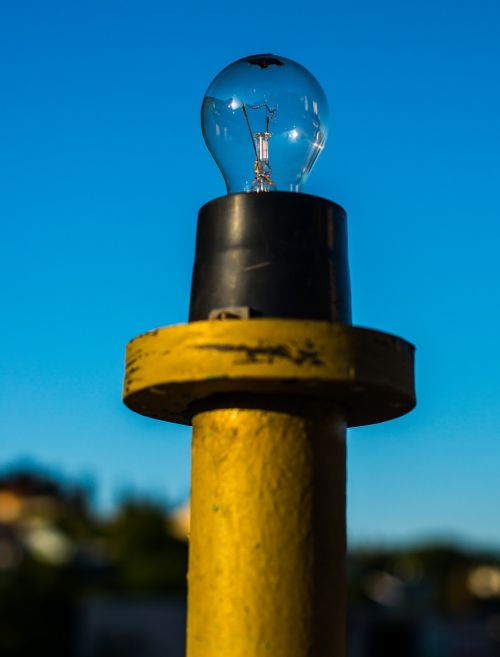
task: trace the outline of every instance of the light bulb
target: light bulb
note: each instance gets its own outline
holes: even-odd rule
[[[272,55],[254,55],[239,60],[222,70],[211,83],[204,97],[202,108],[202,130],[205,141],[225,180],[228,193],[244,192],[288,191],[299,192],[326,142],[328,127],[328,104],[321,86],[311,73],[299,64],[289,59]]]

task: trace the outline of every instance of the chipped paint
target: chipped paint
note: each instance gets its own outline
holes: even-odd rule
[[[197,346],[197,349],[240,353],[246,357],[235,362],[235,364],[258,363],[266,362],[272,364],[278,358],[288,360],[299,366],[306,365],[323,366],[324,364],[319,355],[318,350],[314,348],[312,341],[307,341],[304,348],[291,349],[288,345],[284,344],[265,346],[258,346],[226,344],[209,344]]]

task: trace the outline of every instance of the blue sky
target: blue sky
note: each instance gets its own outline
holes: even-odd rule
[[[95,481],[98,504],[107,509],[125,489],[178,502],[189,493],[189,430],[133,415],[120,401],[125,343],[140,332],[187,319],[197,209],[225,191],[223,180],[203,143],[198,116],[205,89],[220,68],[243,56],[267,51],[299,61],[319,79],[330,101],[330,131],[327,146],[310,177],[306,191],[335,200],[348,211],[354,322],[395,333],[417,344],[417,411],[392,423],[349,432],[348,518],[351,541],[381,543],[443,536],[500,548],[500,361],[498,345],[499,308],[500,56],[498,38],[500,6],[495,0],[396,2],[392,0],[306,3],[274,1],[267,6],[240,3],[170,3],[149,1],[23,2],[5,4],[0,15],[0,219],[1,340],[0,389],[0,466],[31,460],[69,477]]]

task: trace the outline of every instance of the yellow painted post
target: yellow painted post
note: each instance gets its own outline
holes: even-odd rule
[[[345,642],[344,611],[345,519],[345,421],[342,410],[315,405],[297,412],[290,403],[289,410],[262,410],[258,408],[227,408],[199,413],[193,420],[192,482],[192,520],[190,540],[188,621],[188,657],[261,657],[267,655],[294,657],[330,657],[344,655]]]

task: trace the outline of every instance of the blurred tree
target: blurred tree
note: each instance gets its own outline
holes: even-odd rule
[[[143,594],[166,595],[186,592],[187,554],[187,543],[173,537],[165,511],[161,506],[148,501],[129,500],[122,505],[117,516],[105,530],[107,541],[114,563],[114,581],[119,591],[131,594]]]

